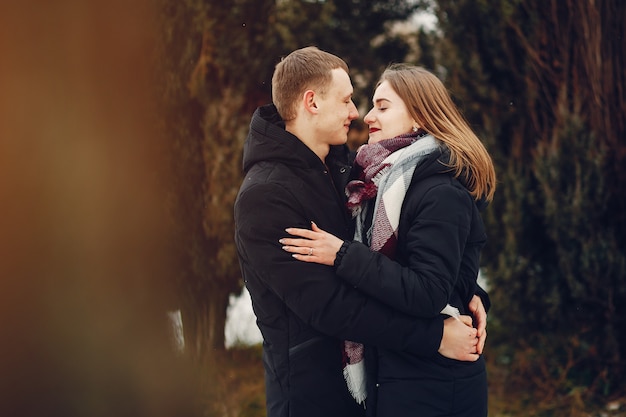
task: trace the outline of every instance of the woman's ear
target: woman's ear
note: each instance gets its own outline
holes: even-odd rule
[[[420,125],[414,120],[413,119],[412,126],[412,130],[414,133],[418,131],[420,129]]]

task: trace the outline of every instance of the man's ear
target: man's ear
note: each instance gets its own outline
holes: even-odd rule
[[[304,106],[307,111],[311,113],[317,114],[318,110],[317,103],[317,97],[316,93],[312,90],[306,90],[303,96],[303,100]]]

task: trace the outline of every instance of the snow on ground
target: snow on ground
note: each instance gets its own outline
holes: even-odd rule
[[[256,318],[253,312],[250,296],[245,286],[242,292],[239,296],[230,295],[230,303],[227,312],[227,318],[225,328],[225,344],[227,348],[239,345],[254,345],[262,342],[262,336],[256,324]]]

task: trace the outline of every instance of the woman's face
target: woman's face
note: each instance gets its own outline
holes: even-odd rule
[[[399,135],[411,132],[414,126],[419,128],[409,113],[407,108],[404,102],[393,89],[387,81],[383,81],[376,90],[373,97],[373,107],[364,118],[364,122],[369,125],[369,139],[368,143],[375,143],[385,139],[389,139]]]

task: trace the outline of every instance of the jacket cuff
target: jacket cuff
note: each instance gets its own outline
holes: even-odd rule
[[[432,357],[438,353],[443,336],[443,322],[445,318],[441,315],[434,318],[424,319],[416,319],[415,331],[411,336],[408,345],[408,350],[412,353],[424,357]]]
[[[333,266],[336,268],[340,265],[343,258],[346,253],[348,248],[351,243],[350,241],[346,240],[344,240],[339,250],[336,254],[336,258],[335,258]]]
[[[355,287],[358,287],[366,269],[373,255],[373,253],[368,246],[358,241],[352,241],[346,246],[346,250],[342,255],[340,263],[336,264],[335,265],[337,275],[344,280]]]
[[[486,312],[488,313],[490,309],[491,305],[490,297],[489,296],[487,292],[481,287],[477,285],[476,292],[475,290],[475,295],[476,295],[480,297]]]

